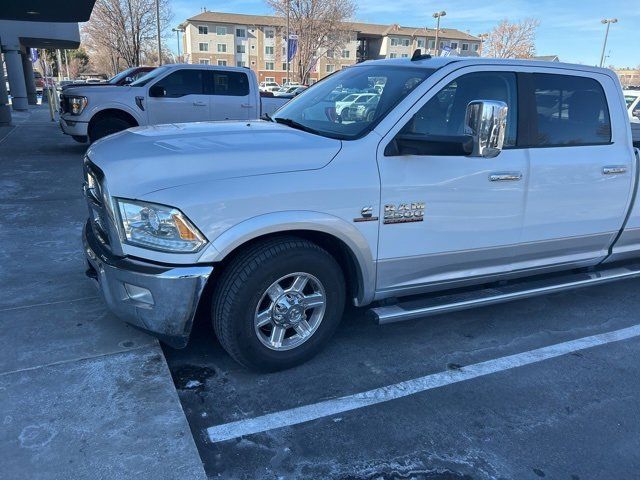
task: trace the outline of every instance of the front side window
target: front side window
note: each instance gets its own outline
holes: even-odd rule
[[[157,82],[156,85],[163,87],[166,93],[165,97],[171,97],[175,98],[193,94],[203,94],[203,76],[206,71],[194,69],[182,69],[174,72]]]
[[[374,65],[363,65],[344,69],[321,81],[311,89],[306,90],[281,108],[273,118],[278,122],[296,126],[319,135],[347,140],[356,139],[366,134],[402,100],[433,73],[433,69],[409,67]],[[353,104],[363,95],[363,104]]]
[[[504,145],[508,147],[516,145],[517,125],[517,99],[516,74],[509,72],[476,72],[464,75],[452,81],[427,101],[423,106],[402,129],[402,133],[407,133],[441,137],[452,136],[460,136],[465,134],[465,117],[468,104],[475,100],[493,100],[505,102],[508,106],[507,127]]]
[[[537,117],[537,134],[533,140],[533,146],[562,146],[600,144],[605,144],[611,142],[611,127],[609,113],[605,94],[599,82],[592,78],[565,75],[545,74],[532,74]]]

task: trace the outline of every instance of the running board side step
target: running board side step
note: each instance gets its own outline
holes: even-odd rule
[[[640,263],[635,263],[594,270],[560,274],[544,277],[537,277],[532,280],[522,280],[502,285],[445,294],[441,292],[403,301],[396,304],[377,307],[370,309],[370,313],[378,324],[386,324],[478,307],[500,303],[601,284],[618,280],[640,277]]]

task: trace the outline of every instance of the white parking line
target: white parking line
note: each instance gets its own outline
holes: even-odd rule
[[[396,399],[437,388],[495,373],[551,359],[577,351],[640,336],[640,325],[635,325],[627,328],[586,337],[466,366],[459,369],[445,371],[351,395],[251,418],[206,428],[210,441],[215,443],[278,428],[286,427],[322,418]]]

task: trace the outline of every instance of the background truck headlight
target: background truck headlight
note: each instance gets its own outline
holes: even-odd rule
[[[176,253],[192,253],[198,251],[207,241],[194,225],[178,210],[172,207],[134,200],[116,199],[120,218],[123,241],[129,244],[152,249]]]
[[[68,98],[69,110],[71,114],[76,115],[80,115],[86,106],[88,102],[87,98],[83,96],[69,96]]]

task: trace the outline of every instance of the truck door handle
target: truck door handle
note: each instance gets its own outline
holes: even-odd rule
[[[207,102],[199,101],[194,101],[193,104],[195,106],[207,106]]]
[[[244,108],[252,108],[253,105],[251,104],[241,104],[241,107]]]
[[[626,166],[604,166],[602,170],[603,175],[624,174],[627,170]]]
[[[497,172],[489,175],[489,180],[493,182],[510,181],[519,181],[522,177],[522,173],[518,172]]]

